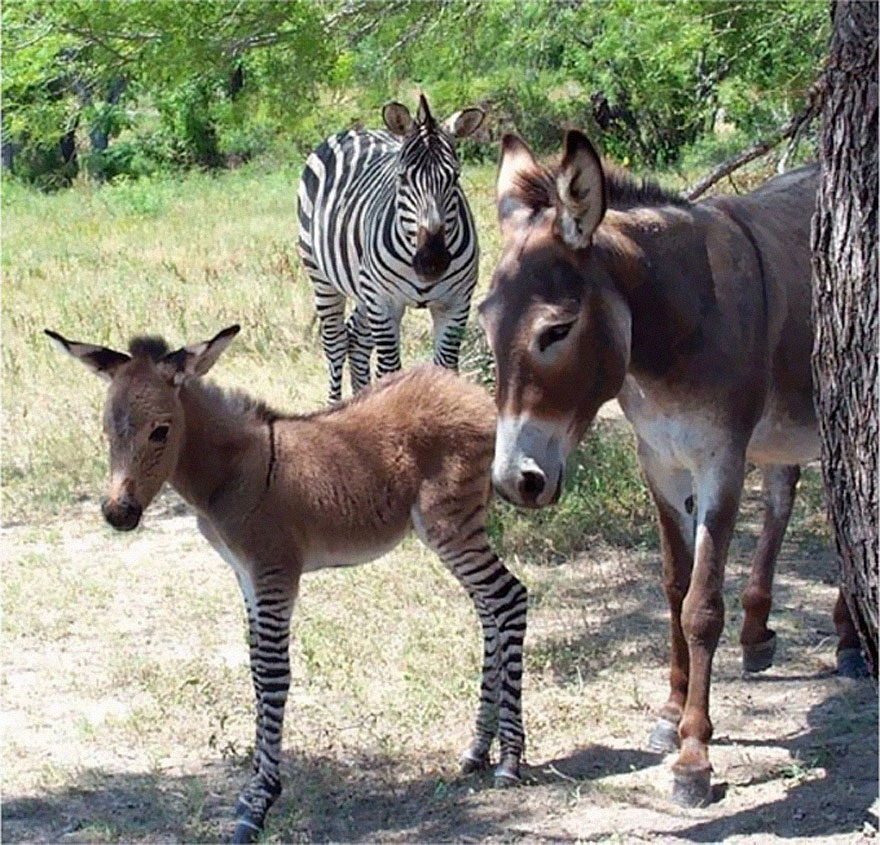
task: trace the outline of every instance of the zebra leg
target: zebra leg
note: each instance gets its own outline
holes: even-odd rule
[[[254,773],[238,799],[236,806],[236,823],[233,842],[253,842],[262,830],[266,814],[281,792],[280,767],[281,743],[284,711],[290,683],[289,652],[289,629],[295,591],[277,587],[253,587],[249,581],[243,586],[250,589],[254,611],[250,614],[251,672],[255,692],[258,700],[256,742],[254,753]]]
[[[353,395],[371,382],[371,369],[370,362],[373,345],[372,331],[369,318],[364,306],[358,303],[346,323],[346,328],[348,336],[348,355],[352,393]]]
[[[344,322],[345,296],[321,279],[313,279],[316,309],[319,318],[322,344],[329,370],[329,402],[338,401],[341,397],[342,370],[348,347],[348,337]]]
[[[463,340],[469,311],[470,300],[469,296],[464,303],[458,303],[434,302],[429,305],[433,323],[434,345],[434,363],[443,367],[454,370],[458,369],[460,347]]]
[[[478,711],[475,739],[465,755],[465,769],[471,768],[470,763],[481,764],[488,759],[488,751],[497,729],[500,745],[500,759],[495,771],[495,784],[501,786],[519,783],[519,768],[525,741],[521,710],[522,651],[526,627],[527,593],[525,587],[506,568],[491,548],[485,529],[485,506],[482,501],[476,506],[462,497],[450,496],[448,491],[421,492],[419,504],[413,509],[413,521],[420,538],[436,553],[462,584],[475,603],[484,630],[484,660],[480,707]]]
[[[380,378],[401,368],[399,331],[404,305],[389,300],[377,301],[373,300],[365,303],[370,323],[372,334],[372,340],[377,352],[377,377]]]

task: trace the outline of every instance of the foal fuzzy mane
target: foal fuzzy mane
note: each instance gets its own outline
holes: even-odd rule
[[[147,336],[136,336],[131,339],[129,343],[129,352],[133,358],[147,358],[155,362],[160,360],[170,351],[167,343],[162,337],[156,336]]]
[[[664,205],[688,206],[690,202],[674,191],[662,187],[654,180],[647,178],[637,179],[616,164],[603,159],[602,164],[605,177],[606,201],[609,208],[624,209],[638,207],[654,207]],[[538,165],[515,175],[514,180],[518,199],[535,210],[551,207],[557,203],[556,181],[560,168],[558,163],[550,166]]]

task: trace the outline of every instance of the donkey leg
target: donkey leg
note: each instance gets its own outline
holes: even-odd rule
[[[711,798],[711,768],[707,746],[714,730],[709,715],[709,702],[712,661],[724,624],[724,608],[722,592],[725,563],[739,503],[744,472],[744,455],[730,450],[723,459],[701,471],[696,478],[698,517],[694,562],[689,588],[682,604],[681,619],[689,656],[688,693],[679,728],[681,750],[673,766],[673,800],[683,806],[702,806]]]
[[[750,577],[741,599],[745,613],[740,638],[742,653],[743,669],[747,672],[760,672],[772,665],[776,647],[776,634],[766,626],[772,603],[772,584],[776,561],[790,516],[800,472],[798,465],[763,467],[764,523],[752,561]]]
[[[328,397],[331,402],[338,401],[341,397],[342,371],[348,348],[348,337],[344,322],[345,297],[326,282],[322,280],[313,280],[316,309],[319,318],[322,345],[329,370],[329,384]]]
[[[692,479],[689,472],[667,469],[647,444],[639,442],[639,456],[658,512],[661,549],[665,590],[670,610],[670,688],[669,697],[658,713],[658,719],[649,736],[648,745],[652,751],[667,753],[676,751],[680,745],[678,727],[687,697],[688,677],[688,649],[681,623],[682,602],[688,590],[693,559],[696,509],[692,493]]]
[[[251,673],[258,704],[257,708],[258,722],[254,755],[254,773],[238,799],[236,806],[236,823],[233,842],[253,842],[262,830],[266,814],[281,792],[280,763],[283,716],[290,683],[289,652],[289,629],[295,591],[284,585],[272,587],[271,582],[281,575],[281,568],[263,571],[257,583],[251,585],[254,610],[250,636],[255,645],[251,651]]]
[[[519,783],[519,768],[525,741],[521,709],[522,651],[526,627],[527,592],[525,587],[506,568],[492,549],[485,531],[485,494],[481,480],[480,501],[476,503],[460,493],[456,496],[450,489],[422,491],[419,504],[413,510],[413,520],[420,538],[434,550],[471,596],[480,615],[484,634],[484,659],[480,706],[477,715],[476,736],[466,756],[479,764],[486,760],[497,727],[500,744],[500,760],[495,772],[495,784],[501,786]]]
[[[833,619],[838,636],[837,655],[837,670],[839,675],[852,678],[860,678],[868,676],[868,670],[862,653],[861,642],[856,629],[842,591],[839,591],[834,610]]]
[[[371,382],[371,371],[370,360],[373,347],[372,332],[368,316],[363,305],[358,302],[346,323],[346,328],[348,336],[348,354],[352,393],[353,395]]]

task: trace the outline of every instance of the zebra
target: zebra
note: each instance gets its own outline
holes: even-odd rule
[[[307,159],[298,191],[299,253],[313,285],[323,349],[329,366],[329,401],[340,400],[343,363],[348,356],[352,393],[370,382],[372,350],[376,350],[378,377],[400,369],[399,324],[406,306],[429,307],[432,316],[435,364],[457,370],[459,350],[478,273],[478,244],[475,223],[459,181],[461,169],[453,140],[473,134],[483,121],[484,112],[476,107],[458,111],[440,124],[432,116],[423,94],[414,120],[405,106],[393,101],[382,109],[387,131],[355,129],[332,136],[319,145]],[[355,301],[349,317],[345,317],[346,298]]]

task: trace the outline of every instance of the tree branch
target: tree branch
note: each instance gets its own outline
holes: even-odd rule
[[[783,125],[764,139],[760,140],[737,155],[719,165],[715,169],[682,192],[684,197],[689,200],[695,200],[713,185],[747,163],[767,153],[785,139],[795,137],[820,113],[825,93],[824,76],[810,90],[806,107],[801,111],[794,115]]]

